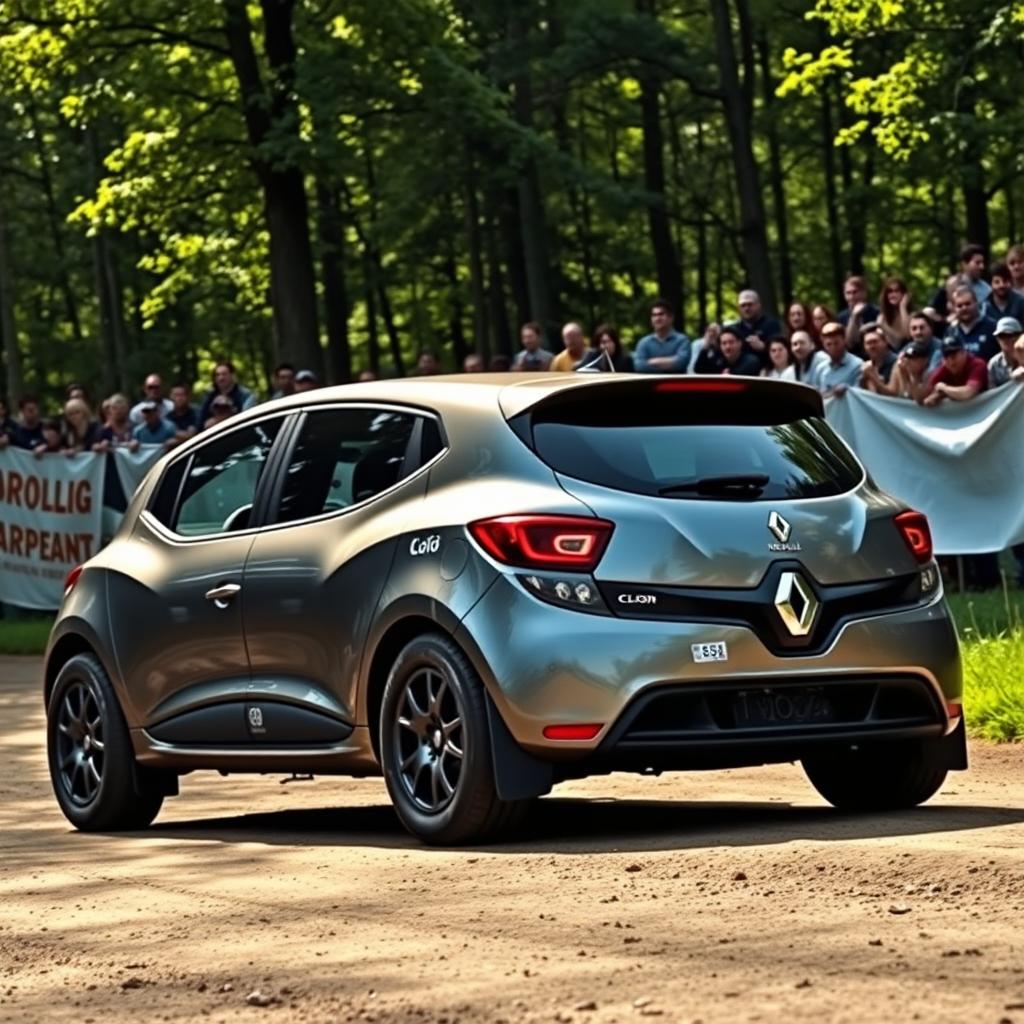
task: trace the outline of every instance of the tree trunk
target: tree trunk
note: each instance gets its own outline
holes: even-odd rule
[[[352,369],[348,323],[350,311],[346,286],[345,259],[345,230],[340,211],[340,198],[337,190],[319,176],[316,185],[318,230],[320,247],[320,264],[328,348],[327,354],[328,380],[332,383],[349,383],[352,378]]]
[[[368,252],[364,252],[363,260],[364,280],[364,295],[366,307],[367,331],[367,351],[369,368],[375,376],[380,377],[380,356],[379,333],[374,282],[374,272]]]
[[[966,218],[966,241],[981,245],[988,253],[990,246],[990,229],[984,177],[984,169],[976,153],[968,161],[961,165],[963,195]]]
[[[824,180],[826,203],[826,214],[830,255],[831,256],[833,301],[842,303],[843,287],[846,274],[841,251],[838,197],[836,188],[835,145],[835,132],[832,117],[831,99],[827,88],[822,88],[822,151],[824,159]]]
[[[18,341],[15,308],[15,291],[9,247],[7,224],[8,194],[6,180],[0,175],[0,333],[2,337],[4,361],[6,373],[6,390],[8,409],[15,410],[24,388],[21,353]]]
[[[509,283],[516,316],[516,329],[533,317],[526,271],[526,267],[519,212],[518,194],[515,189],[506,189],[503,194],[502,201],[498,207],[500,232],[505,248],[505,261],[508,271]]]
[[[490,356],[489,315],[483,260],[479,204],[475,186],[471,180],[467,180],[465,188],[465,222],[468,247],[474,350],[482,355],[486,362]]]
[[[250,160],[262,188],[264,211],[270,242],[271,288],[278,359],[288,359],[323,376],[323,355],[319,339],[313,254],[310,236],[308,203],[302,169],[284,158],[282,143],[300,147],[299,124],[294,98],[294,69],[296,54],[292,22],[295,0],[261,0],[264,23],[264,47],[272,74],[270,91],[264,87],[254,47],[246,0],[222,0],[225,14],[224,31],[243,100],[245,122],[252,151]],[[267,146],[274,146],[275,154],[266,154]]]
[[[444,275],[448,282],[450,295],[448,328],[458,368],[460,368],[468,350],[464,327],[464,309],[461,294],[461,287],[458,277],[458,269],[454,244],[454,231],[445,231],[443,269]]]
[[[728,0],[708,0],[713,20],[715,49],[719,66],[722,101],[732,149],[736,188],[738,192],[740,215],[739,233],[749,283],[759,294],[766,310],[776,310],[775,293],[766,228],[766,219],[760,177],[752,146],[752,120],[738,72]],[[748,0],[735,0],[738,5],[745,5]],[[741,27],[745,19],[740,17]]]

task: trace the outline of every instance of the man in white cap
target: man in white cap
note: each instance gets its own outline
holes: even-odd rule
[[[998,320],[995,330],[995,336],[1001,350],[988,361],[989,388],[998,387],[1010,381],[1014,370],[1018,367],[1014,347],[1022,332],[1021,324],[1015,317],[1005,316]]]

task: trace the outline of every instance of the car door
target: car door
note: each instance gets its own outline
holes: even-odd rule
[[[216,715],[191,713],[234,699],[244,700],[250,675],[242,625],[241,587],[245,562],[256,533],[251,521],[276,439],[281,435],[285,417],[277,414],[213,436],[169,464],[124,546],[123,570],[109,575],[108,598],[118,663],[129,696],[132,725],[156,726],[156,737],[183,744],[207,742],[212,731],[225,741],[230,741]],[[173,719],[175,723],[161,730],[159,724]]]
[[[244,621],[254,700],[279,700],[309,711],[310,728],[320,712],[339,721],[354,723],[354,695],[362,645],[387,578],[409,503],[424,498],[427,473],[416,473],[440,446],[436,423],[415,411],[398,407],[347,404],[309,409],[293,432],[290,453],[283,456],[267,525],[255,539],[247,564],[244,583]],[[301,742],[312,734],[302,731],[277,735],[284,742]]]

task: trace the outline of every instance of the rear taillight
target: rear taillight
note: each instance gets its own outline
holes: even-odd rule
[[[83,571],[84,566],[80,565],[72,569],[67,575],[64,582],[64,596],[66,597],[75,586]]]
[[[592,571],[601,558],[613,529],[613,523],[601,519],[558,515],[511,515],[476,521],[469,524],[470,533],[486,552],[503,564],[527,568],[585,572]]]
[[[895,516],[894,521],[909,548],[919,563],[924,564],[930,562],[933,556],[933,548],[931,535],[927,519],[923,513],[908,510]]]

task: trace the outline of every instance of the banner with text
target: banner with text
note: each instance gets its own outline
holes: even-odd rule
[[[95,553],[100,543],[105,457],[89,454],[70,457],[51,455],[38,458],[21,449],[0,449],[0,601],[30,609],[51,610],[59,606],[66,574]]]
[[[908,400],[891,398],[856,389],[827,403],[826,419],[854,450],[879,487],[928,515],[937,554],[974,554],[999,551],[1024,540],[1024,387],[1011,383],[965,402],[945,401],[936,407],[924,408]]]

